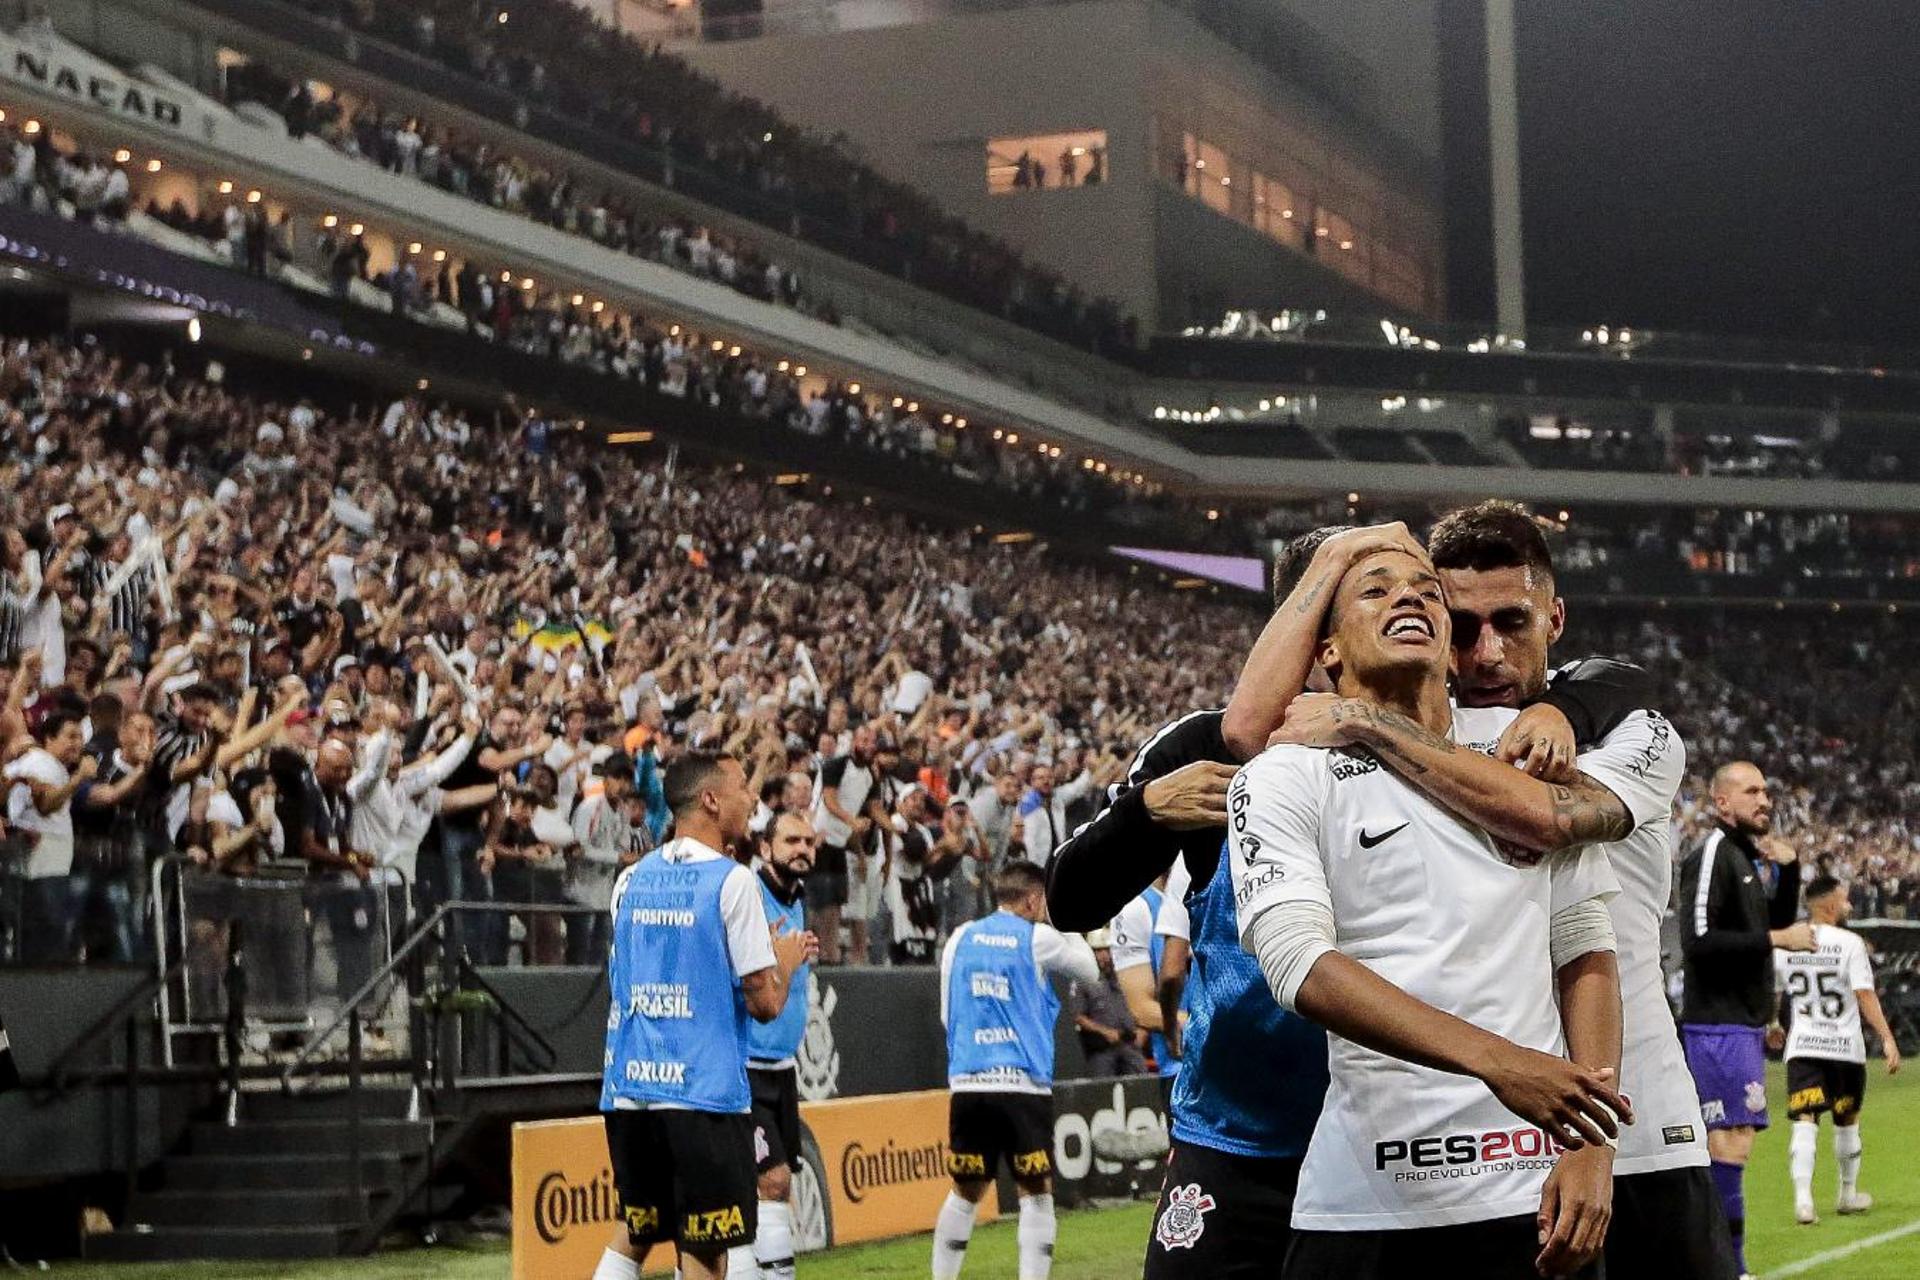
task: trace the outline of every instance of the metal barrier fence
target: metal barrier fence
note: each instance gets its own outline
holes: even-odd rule
[[[158,1002],[165,1060],[171,1064],[175,1036],[228,1031],[234,1000],[244,1001],[243,1031],[249,1035],[308,1032],[331,1009],[349,1004],[373,974],[386,971],[410,919],[410,885],[395,871],[371,883],[308,875],[305,864],[268,865],[256,876],[232,876],[211,872],[176,854],[154,862],[150,890],[155,970],[163,975],[184,959],[179,978],[160,985]],[[396,988],[390,982],[362,1010],[381,1011],[391,1002]]]

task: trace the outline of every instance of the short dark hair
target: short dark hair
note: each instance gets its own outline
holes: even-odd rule
[[[178,695],[182,701],[207,701],[218,702],[220,698],[220,691],[212,684],[201,681],[197,681],[179,691]]]
[[[77,711],[64,707],[58,707],[41,718],[37,739],[42,745],[54,739],[68,724],[81,724],[84,717]]]
[[[1299,583],[1314,555],[1323,544],[1338,534],[1347,531],[1354,526],[1328,525],[1299,535],[1288,542],[1276,556],[1272,574],[1273,602],[1276,610]]]
[[[601,777],[621,776],[631,779],[634,769],[634,763],[632,757],[624,752],[614,752],[601,761],[594,771]]]
[[[1013,861],[1004,866],[996,876],[994,882],[994,891],[997,904],[1005,906],[1015,904],[1036,890],[1044,891],[1046,882],[1044,873],[1038,865],[1030,861]]]
[[[1845,887],[1842,881],[1828,874],[1823,873],[1815,877],[1807,887],[1805,895],[1808,901],[1820,898]]]
[[[1522,567],[1540,570],[1551,580],[1554,574],[1552,555],[1540,523],[1525,506],[1508,500],[1490,499],[1446,513],[1434,526],[1427,540],[1429,554],[1436,568],[1478,571]]]
[[[697,806],[700,796],[712,783],[724,764],[735,759],[731,754],[717,751],[693,750],[685,753],[667,767],[663,784],[666,804],[671,812],[677,816]]]

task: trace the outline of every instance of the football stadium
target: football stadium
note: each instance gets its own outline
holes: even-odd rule
[[[1920,242],[1920,118],[1901,88],[1920,44],[1896,6],[1375,0],[0,0],[0,1265],[77,1280],[853,1280],[1214,1280],[1911,1278],[1920,1265],[1920,938]]]

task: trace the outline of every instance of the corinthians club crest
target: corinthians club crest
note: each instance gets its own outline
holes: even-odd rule
[[[822,986],[818,973],[814,971],[808,978],[808,1016],[804,1034],[796,1055],[797,1085],[800,1096],[809,1101],[828,1099],[837,1094],[840,1056],[835,1045],[831,1016],[837,1004],[837,992],[830,986]]]
[[[1215,1201],[1194,1182],[1169,1190],[1166,1194],[1166,1204],[1155,1226],[1155,1238],[1163,1248],[1169,1250],[1194,1247],[1204,1233],[1204,1216],[1215,1207]]]

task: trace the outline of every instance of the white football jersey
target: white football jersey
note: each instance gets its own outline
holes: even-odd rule
[[[1152,940],[1155,935],[1154,914],[1146,894],[1142,894],[1130,901],[1110,923],[1111,959],[1116,973],[1139,967],[1150,967],[1152,963]]]
[[[1237,775],[1229,792],[1230,866],[1241,933],[1266,909],[1285,902],[1316,901],[1333,910],[1338,950],[1417,998],[1526,1047],[1553,1054],[1565,1052],[1549,940],[1551,915],[1581,901],[1610,898],[1619,890],[1604,852],[1594,847],[1551,860],[1515,854],[1399,779],[1366,751],[1270,747]],[[1434,1227],[1534,1214],[1559,1148],[1553,1137],[1509,1113],[1478,1080],[1412,1064],[1329,1035],[1331,1085],[1300,1176],[1292,1223],[1302,1230],[1366,1230]],[[1489,753],[1516,711],[1490,708],[1454,710],[1452,739]]]
[[[1809,1058],[1863,1064],[1867,1057],[1857,991],[1874,989],[1874,973],[1864,941],[1855,933],[1835,926],[1815,925],[1816,952],[1773,952],[1779,985],[1787,994],[1791,1010],[1791,1021],[1784,1055],[1786,1059]]]
[[[1673,861],[1670,822],[1675,795],[1685,772],[1685,747],[1674,726],[1656,711],[1635,711],[1597,746],[1579,755],[1576,767],[1607,788],[1625,805],[1635,826],[1624,839],[1603,846],[1621,890],[1608,904],[1616,936],[1623,1011],[1623,1051],[1620,1087],[1634,1108],[1636,1123],[1621,1130],[1615,1168],[1617,1176],[1709,1163],[1698,1099],[1665,994],[1660,955],[1660,927],[1669,899]]]

